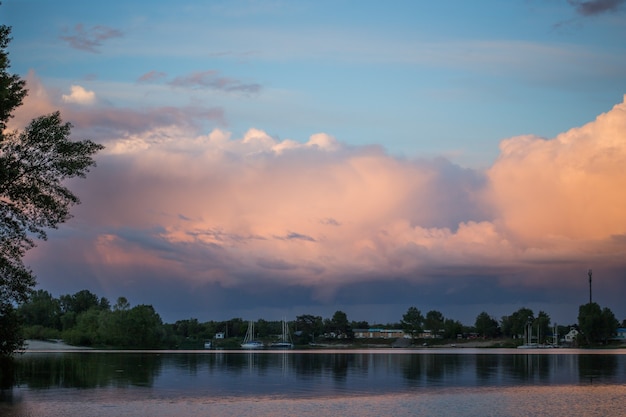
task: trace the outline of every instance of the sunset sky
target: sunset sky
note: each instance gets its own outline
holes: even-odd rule
[[[91,139],[106,146],[88,177],[69,183],[83,202],[72,210],[74,217],[28,253],[25,261],[37,274],[39,286],[57,296],[87,289],[112,301],[123,295],[133,304],[152,304],[166,322],[193,317],[202,321],[234,318],[272,320],[309,313],[328,317],[340,309],[351,319],[376,323],[397,322],[411,305],[471,324],[482,310],[498,319],[523,307],[544,311],[560,324],[576,323],[579,306],[589,300],[587,270],[594,269],[593,300],[613,311],[621,322],[626,314],[626,0],[403,1],[164,1],[2,0],[0,22],[12,26],[11,70],[26,79],[29,95],[11,122],[10,129],[22,128],[31,118],[60,109],[63,119],[72,123],[74,139]]]

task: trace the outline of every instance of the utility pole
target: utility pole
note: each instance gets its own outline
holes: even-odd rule
[[[589,275],[589,304],[591,304],[591,268],[587,274]]]

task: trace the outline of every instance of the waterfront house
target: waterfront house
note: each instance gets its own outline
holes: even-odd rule
[[[570,330],[564,337],[564,341],[567,343],[574,343],[576,340],[576,338],[579,333],[576,329],[572,328],[570,328]]]

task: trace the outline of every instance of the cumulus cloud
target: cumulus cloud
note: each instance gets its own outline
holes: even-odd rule
[[[60,109],[63,119],[72,123],[74,135],[100,141],[106,144],[112,142],[108,149],[120,152],[124,149],[144,149],[148,142],[157,143],[167,139],[171,136],[178,137],[182,131],[187,132],[193,130],[206,123],[217,125],[225,125],[223,109],[216,107],[189,106],[181,107],[167,106],[137,109],[115,107],[104,105],[97,105],[96,92],[86,90],[80,86],[71,86],[70,94],[63,94],[56,91],[48,91],[43,85],[34,72],[30,71],[25,78],[28,93],[22,105],[15,112],[8,125],[10,129],[18,129],[25,126],[34,118]],[[76,106],[75,104],[92,104],[88,106]]]
[[[62,97],[63,102],[67,103],[82,104],[91,104],[95,102],[96,98],[95,92],[86,90],[82,86],[76,85],[72,85],[70,94],[68,95],[63,94]]]
[[[107,148],[98,158],[99,167],[75,187],[84,204],[75,210],[78,234],[66,233],[64,242],[80,242],[80,248],[66,253],[35,251],[32,258],[42,266],[51,255],[72,264],[82,264],[109,285],[127,281],[178,283],[194,288],[245,289],[262,286],[280,291],[309,289],[311,299],[333,302],[345,288],[413,285],[459,302],[460,293],[482,301],[494,286],[511,295],[526,287],[541,294],[569,283],[573,274],[599,264],[617,289],[626,266],[626,225],[624,185],[626,181],[626,103],[619,104],[587,125],[566,131],[552,139],[524,136],[502,140],[499,159],[486,171],[467,169],[443,159],[410,159],[393,157],[379,147],[348,147],[327,133],[315,133],[303,140],[278,139],[254,127],[238,137],[218,127],[203,134],[189,110],[173,108],[134,112],[108,110],[108,114],[81,107],[71,109],[71,120],[86,130],[108,127]],[[471,293],[468,282],[476,283]]]
[[[489,172],[492,202],[496,205],[499,223],[526,248],[535,245],[551,246],[548,242],[570,245],[608,240],[615,235],[626,233],[626,216],[622,210],[626,205],[626,196],[621,190],[621,185],[626,183],[626,173],[623,168],[626,160],[626,106],[623,102],[583,127],[572,129],[551,140],[546,140],[531,136],[517,137],[503,141],[501,145],[501,155]],[[598,247],[594,244],[588,246],[589,252]]]
[[[71,34],[60,36],[60,38],[68,43],[72,48],[94,53],[100,53],[99,49],[104,41],[109,39],[123,36],[123,34],[120,30],[101,25],[97,25],[90,28],[85,28],[83,24],[76,24],[73,29],[73,34]],[[64,32],[72,32],[67,30]]]
[[[92,222],[126,218],[146,240],[163,243],[171,252],[152,251],[147,244],[137,245],[156,261],[195,266],[197,274],[185,274],[188,279],[217,281],[226,286],[234,276],[305,285],[346,284],[365,276],[394,276],[418,282],[434,271],[463,269],[466,273],[497,265],[502,273],[536,268],[539,263],[554,260],[578,264],[583,252],[588,262],[601,258],[619,262],[617,256],[625,247],[614,237],[626,234],[625,198],[621,188],[626,181],[622,168],[626,158],[623,133],[626,129],[625,104],[621,104],[588,125],[571,130],[549,140],[532,137],[516,137],[502,142],[500,159],[485,173],[463,169],[444,160],[399,160],[376,148],[348,148],[324,135],[312,135],[307,142],[280,141],[255,128],[238,139],[219,129],[205,136],[184,137],[185,131],[178,131],[158,141],[145,140],[155,132],[143,132],[142,148],[130,149],[121,140],[110,148],[126,155],[125,166],[115,165],[133,181],[119,186],[114,199],[125,212],[104,208],[113,204],[109,195],[87,214]],[[261,258],[272,264],[278,259],[290,265],[266,276],[255,272]],[[116,246],[116,240],[107,240],[107,251]],[[119,248],[119,253],[128,253],[127,248]],[[101,169],[96,176],[108,174]],[[88,199],[101,200],[97,194]],[[217,264],[204,261],[220,259]]]

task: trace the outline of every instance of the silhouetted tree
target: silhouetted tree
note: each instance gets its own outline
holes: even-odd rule
[[[477,317],[475,323],[475,327],[477,332],[484,337],[491,338],[495,337],[499,334],[499,329],[498,322],[494,319],[486,312],[481,312]]]
[[[580,332],[583,339],[587,345],[603,342],[605,343],[616,331],[619,324],[612,311],[605,307],[603,310],[597,303],[593,302],[579,306],[578,323]]]
[[[413,306],[408,308],[407,312],[403,316],[401,322],[402,327],[405,332],[411,335],[412,339],[414,339],[418,337],[421,332],[422,334],[423,328],[424,318],[420,310]]]
[[[58,112],[36,118],[22,131],[6,131],[7,123],[14,110],[21,105],[26,94],[25,83],[18,75],[8,73],[9,61],[6,49],[10,40],[10,27],[0,24],[0,322],[19,324],[20,320],[14,307],[27,301],[35,284],[35,275],[22,263],[25,252],[35,246],[35,239],[47,239],[46,229],[56,227],[70,218],[69,208],[80,201],[62,182],[66,179],[84,176],[95,163],[92,157],[102,146],[90,141],[69,141],[71,124],[62,122]],[[23,344],[21,332],[12,330],[14,326],[4,328],[0,335],[0,355],[9,355]]]
[[[431,331],[434,337],[440,334],[444,327],[445,318],[441,312],[434,310],[430,310],[432,311],[427,312],[424,322],[424,328]]]

